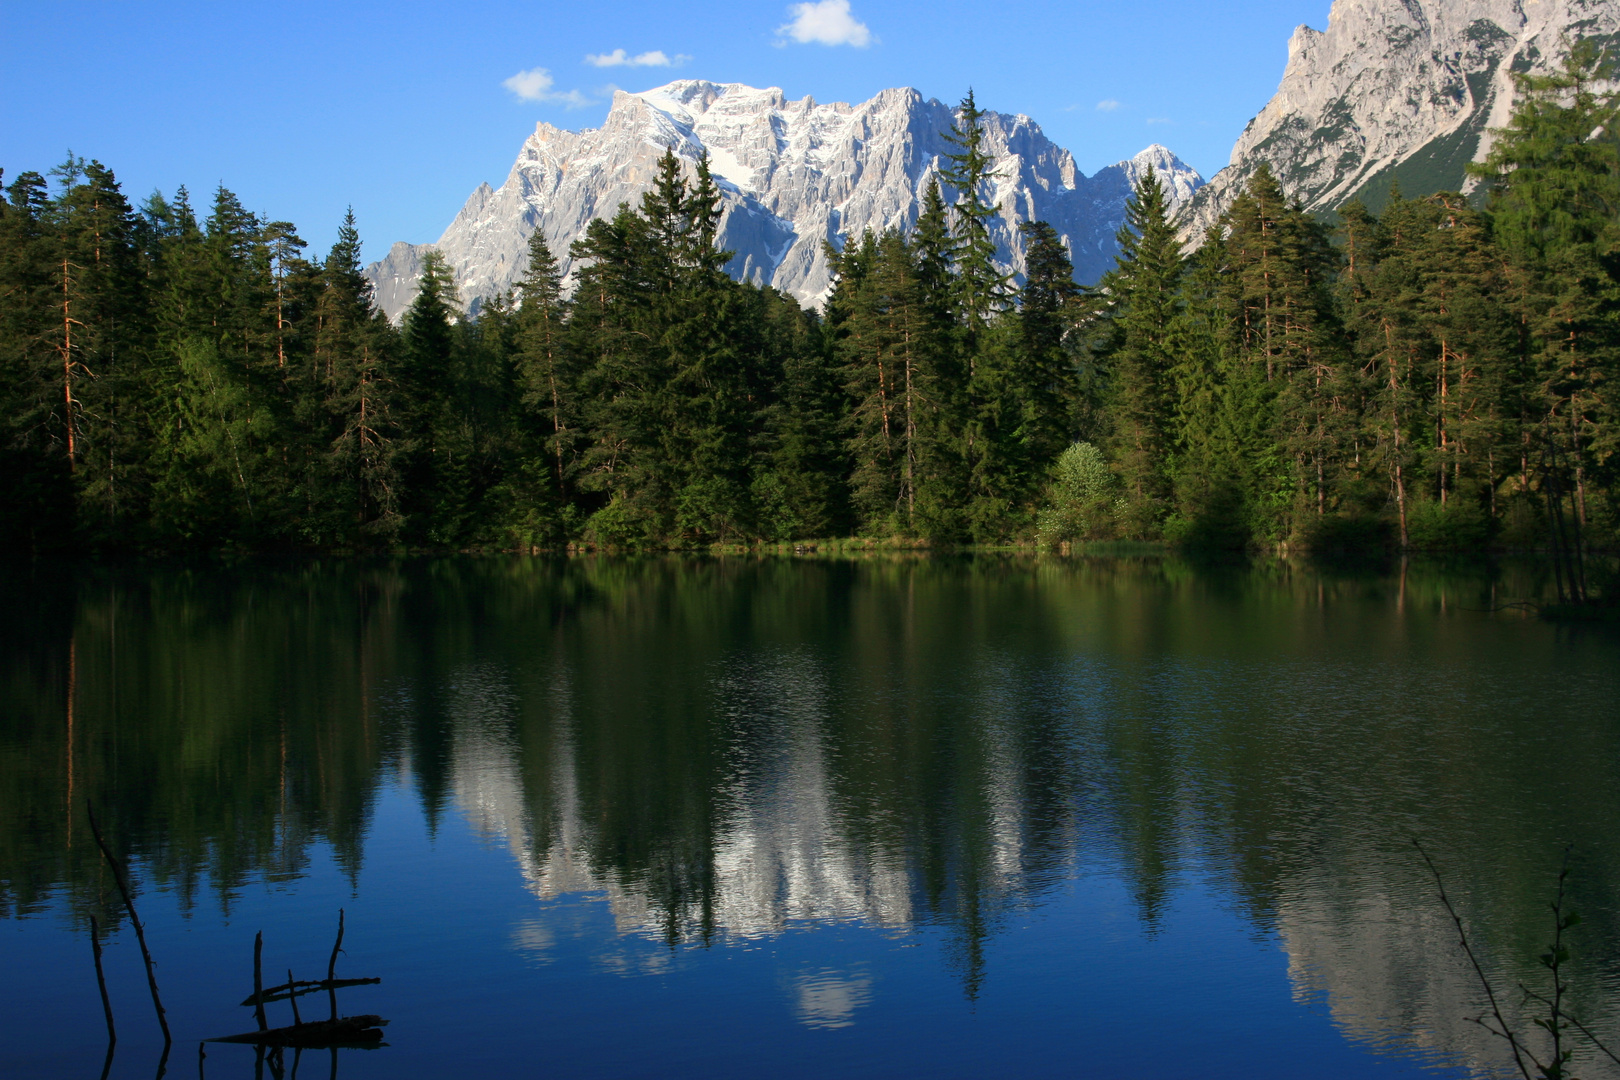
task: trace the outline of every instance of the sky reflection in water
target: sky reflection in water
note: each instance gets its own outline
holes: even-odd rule
[[[13,582],[0,695],[0,891],[8,966],[40,975],[0,987],[0,1016],[37,1018],[0,1050],[0,1072],[52,1076],[99,1071],[102,1046],[84,917],[119,915],[83,827],[82,799],[95,798],[117,848],[130,856],[179,1042],[244,1029],[253,930],[264,929],[269,964],[320,973],[338,906],[350,922],[340,974],[383,976],[383,986],[347,991],[345,1010],[390,1016],[387,1049],[344,1054],[341,1075],[887,1075],[1400,1076],[1489,1071],[1501,1056],[1463,1017],[1480,1003],[1407,841],[1417,835],[1436,851],[1498,977],[1527,978],[1545,933],[1544,905],[1562,843],[1575,844],[1582,928],[1578,998],[1588,1018],[1615,1026],[1620,641],[1471,609],[1540,588],[1535,571],[1408,569],[1405,579],[1276,566],[1206,572],[1172,562],[970,560],[845,562],[459,560],[202,572],[85,573],[70,593]],[[115,1075],[147,1074],[156,1062],[155,1030],[129,929],[117,922],[107,956],[121,1032]],[[208,1073],[247,1076],[252,1051],[216,1046]]]

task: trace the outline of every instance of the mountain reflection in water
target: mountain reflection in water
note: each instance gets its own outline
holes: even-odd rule
[[[875,934],[852,952],[783,961],[774,991],[806,1032],[859,1032],[906,993],[898,955],[944,962],[970,1011],[1051,991],[1022,981],[1022,957],[1125,934],[1138,950],[1191,933],[1177,904],[1207,894],[1259,940],[1279,942],[1301,1017],[1321,1005],[1349,1042],[1407,1060],[1487,1073],[1504,1058],[1474,1024],[1481,997],[1409,842],[1416,836],[1435,854],[1500,985],[1530,979],[1550,928],[1545,907],[1564,845],[1576,852],[1577,1000],[1583,1018],[1613,1034],[1619,977],[1620,639],[1477,610],[1545,587],[1537,569],[1408,568],[1401,574],[1350,575],[1282,563],[1204,571],[1170,560],[543,560],[465,559],[197,570],[101,571],[7,584],[0,699],[0,907],[13,919],[49,913],[77,928],[92,913],[116,928],[121,916],[83,822],[87,798],[148,893],[173,895],[193,921],[229,913],[259,881],[293,891],[325,856],[361,898],[381,794],[403,782],[436,837],[456,818],[515,860],[531,904],[499,930],[500,946],[543,965],[576,965],[582,929],[562,916],[570,900],[604,902],[620,945],[595,942],[592,970],[678,979],[710,949],[771,948],[795,934]],[[1028,929],[1091,887],[1115,881],[1128,899],[1129,926]],[[1164,1018],[1207,1007],[1196,995],[1113,969],[1092,979],[1099,1002],[1120,979]],[[431,916],[418,902],[380,913],[402,926]],[[1165,1061],[1165,1075],[1198,1070],[1193,1058]],[[1268,1018],[1251,1038],[1286,1041]],[[1189,957],[1220,984],[1219,959]],[[922,933],[939,948],[900,955]]]

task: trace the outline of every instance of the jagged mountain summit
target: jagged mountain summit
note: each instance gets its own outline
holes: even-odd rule
[[[1507,125],[1515,99],[1514,71],[1541,73],[1558,66],[1566,52],[1563,40],[1620,35],[1620,5],[1610,0],[1334,0],[1325,33],[1300,25],[1290,41],[1287,67],[1276,95],[1249,123],[1236,144],[1229,163],[1196,195],[1182,235],[1195,243],[1265,161],[1288,193],[1310,210],[1331,210],[1359,196],[1376,208],[1396,182],[1406,196],[1470,188],[1464,167],[1489,153],[1489,130]]]
[[[639,94],[616,92],[603,127],[572,132],[540,122],[501,187],[479,186],[436,244],[456,273],[461,300],[470,307],[513,286],[526,269],[529,237],[541,227],[566,276],[572,270],[568,248],[594,218],[611,216],[623,201],[635,206],[653,181],[657,159],[669,148],[692,167],[706,151],[725,201],[721,243],[737,253],[727,268],[735,277],[770,284],[808,304],[818,304],[832,285],[822,242],[914,223],[928,178],[940,168],[955,118],[952,108],[909,89],[890,89],[859,105],[787,99],[782,91],[685,79]],[[1160,145],[1088,176],[1026,116],[985,113],[986,140],[1001,177],[993,200],[1002,210],[994,230],[1005,267],[1020,273],[1024,255],[1019,223],[1045,219],[1066,239],[1081,282],[1092,282],[1113,264],[1126,199],[1138,176],[1151,166],[1160,174],[1177,209],[1204,183],[1200,176]],[[415,295],[425,245],[395,244],[385,259],[367,268],[382,310],[397,319]]]

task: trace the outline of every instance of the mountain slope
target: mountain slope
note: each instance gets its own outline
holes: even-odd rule
[[[1377,207],[1396,181],[1407,196],[1466,187],[1465,164],[1482,159],[1489,150],[1489,129],[1507,124],[1514,100],[1513,71],[1546,71],[1564,56],[1561,38],[1612,37],[1620,33],[1620,6],[1609,0],[1335,0],[1325,33],[1301,25],[1290,40],[1288,63],[1276,95],[1247,126],[1234,148],[1230,163],[1195,198],[1183,235],[1195,241],[1229,204],[1262,161],[1268,163],[1287,191],[1311,210],[1330,210],[1359,196]]]
[[[666,146],[691,165],[706,151],[723,191],[726,212],[720,240],[737,254],[727,269],[735,276],[775,286],[808,304],[818,303],[831,285],[822,242],[913,223],[928,177],[953,148],[944,139],[953,126],[953,110],[910,89],[890,89],[859,105],[786,99],[781,90],[686,80],[638,94],[618,92],[602,128],[571,132],[540,123],[500,188],[480,185],[436,244],[455,270],[463,302],[473,305],[510,287],[524,272],[529,235],[539,226],[566,274],[572,269],[568,249],[593,218],[613,215],[621,201],[637,205]],[[1036,218],[1050,222],[1069,243],[1079,281],[1093,281],[1114,263],[1114,239],[1132,183],[1150,165],[1161,173],[1178,208],[1204,181],[1160,145],[1089,177],[1027,117],[986,113],[987,142],[1002,176],[994,200],[1003,210],[994,232],[1006,266],[1018,272],[1024,264],[1018,223]],[[368,270],[382,310],[397,318],[415,295],[421,255],[429,246],[400,243]]]

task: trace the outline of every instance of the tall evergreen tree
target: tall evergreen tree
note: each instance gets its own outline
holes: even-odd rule
[[[1620,95],[1599,93],[1607,61],[1597,41],[1576,41],[1561,70],[1548,76],[1515,75],[1521,99],[1507,128],[1498,134],[1489,157],[1478,171],[1490,185],[1489,208],[1493,231],[1510,260],[1515,308],[1525,335],[1525,364],[1536,389],[1520,428],[1527,444],[1540,441],[1571,462],[1576,516],[1584,522],[1588,516],[1588,476],[1593,468],[1608,469],[1617,449],[1613,420],[1619,407],[1608,387],[1620,372],[1620,184],[1620,138],[1612,122]]]
[[[1021,392],[1024,400],[1023,437],[1030,447],[1032,462],[1051,462],[1078,436],[1074,366],[1067,340],[1082,292],[1075,280],[1069,253],[1055,230],[1045,221],[1033,221],[1020,226],[1025,239],[1026,263],[1025,282],[1019,294],[1018,321],[1021,332]]]
[[[52,288],[57,307],[50,339],[58,354],[61,392],[59,417],[69,463],[79,477],[81,523],[98,543],[121,544],[145,521],[150,478],[142,449],[149,435],[151,385],[147,368],[152,347],[145,284],[134,242],[135,218],[111,171],[98,163],[71,159],[55,172],[64,185],[51,205],[48,228],[58,237],[52,265]]]
[[[956,192],[952,209],[953,243],[952,260],[955,267],[958,314],[967,331],[970,375],[974,361],[975,337],[1007,306],[1008,278],[995,263],[997,248],[991,233],[992,224],[1000,209],[985,201],[997,177],[986,142],[983,110],[978,108],[971,88],[957,109],[953,130],[944,136],[958,151],[945,156],[950,165],[941,171],[941,179]]]
[[[67,439],[75,421],[69,414],[74,386],[71,352],[64,358],[52,344],[60,295],[53,285],[57,274],[56,239],[48,226],[50,200],[45,177],[26,171],[6,189],[7,200],[0,202],[0,308],[0,468],[6,477],[7,496],[0,500],[0,547],[32,553],[66,550],[76,542],[76,488],[73,473],[77,463],[69,454]]]
[[[347,212],[321,270],[313,353],[309,362],[309,381],[321,394],[325,416],[323,436],[310,465],[306,487],[310,519],[306,527],[310,538],[321,544],[369,544],[392,541],[402,527],[403,452],[408,446],[395,411],[394,399],[404,388],[395,376],[391,346],[392,330],[372,306],[372,287],[362,271],[360,239],[352,209]]]
[[[1173,404],[1174,328],[1184,302],[1181,295],[1182,257],[1163,186],[1150,166],[1137,184],[1126,206],[1126,219],[1117,236],[1120,254],[1117,267],[1098,286],[1111,317],[1113,336],[1108,349],[1112,430],[1107,446],[1136,505],[1151,509],[1168,497],[1174,468]]]

